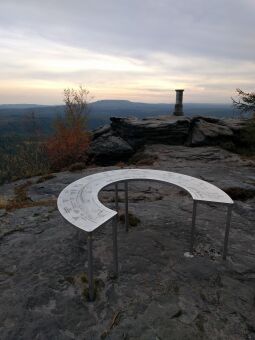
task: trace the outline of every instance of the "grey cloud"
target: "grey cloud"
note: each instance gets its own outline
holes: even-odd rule
[[[143,99],[143,90],[149,101],[153,94],[162,99],[167,92],[168,84],[183,83],[188,87],[195,88],[192,94],[195,98],[201,98],[208,101],[229,98],[235,87],[243,86],[245,90],[254,89],[255,69],[255,0],[133,0],[43,0],[0,0],[0,38],[8,42],[1,47],[0,61],[2,85],[7,79],[29,82],[37,81],[37,85],[46,81],[64,84],[85,82],[102,92],[104,88],[121,88],[121,96],[126,88],[135,90]],[[54,58],[54,62],[63,61],[79,64],[87,56],[87,52],[102,55],[102,63],[106,54],[127,60],[123,57],[135,58],[131,62],[142,66],[134,72],[120,69],[119,71],[90,68],[86,70],[81,65],[80,70],[64,67],[57,70],[52,66],[47,68],[47,62]],[[48,94],[54,98],[49,89],[42,88],[44,101]],[[38,58],[42,58],[38,64],[32,62]],[[79,48],[73,51],[68,47]],[[39,93],[39,88],[34,92]]]
[[[255,56],[254,38],[255,24],[254,18],[255,12],[255,2],[251,0],[216,0],[212,1],[198,0],[160,0],[156,1],[124,0],[109,0],[105,1],[87,0],[62,1],[10,0],[4,4],[0,4],[0,21],[2,25],[12,30],[19,29],[28,34],[36,34],[57,41],[102,52],[134,56],[144,56],[155,51],[159,51],[183,56],[187,55],[208,56],[214,56],[218,58],[223,58],[252,60]]]

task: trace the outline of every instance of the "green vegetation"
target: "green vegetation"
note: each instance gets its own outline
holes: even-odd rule
[[[85,167],[86,157],[90,139],[90,135],[86,130],[88,111],[89,113],[88,100],[89,92],[81,86],[77,89],[64,89],[65,116],[59,116],[55,123],[53,134],[49,137],[42,133],[40,123],[37,117],[33,111],[22,116],[20,121],[22,128],[11,134],[7,131],[1,134],[0,141],[0,155],[1,159],[0,166],[0,185],[7,182],[34,176],[42,176],[38,182],[47,180],[51,178],[49,174],[53,169],[57,171],[74,164],[69,171],[75,171]]]
[[[240,140],[238,145],[236,145],[236,150],[231,150],[232,147],[230,145],[230,150],[238,153],[243,154],[248,156],[255,155],[255,92],[251,92],[249,93],[245,92],[240,89],[236,89],[237,93],[237,99],[232,98],[233,105],[234,109],[239,110],[241,118],[243,113],[247,113],[251,116],[246,126],[240,133]]]
[[[255,92],[247,93],[238,88],[237,90],[236,88],[237,95],[237,99],[232,98],[233,105],[235,109],[242,113],[251,113],[255,119]]]
[[[94,299],[96,300],[100,291],[104,286],[104,282],[100,279],[96,278],[95,280],[94,278]],[[89,296],[89,291],[88,282],[84,281],[81,281],[86,285],[83,289],[82,294],[85,299],[89,301],[90,301]]]
[[[135,227],[141,222],[139,218],[132,213],[130,211],[128,214],[129,226],[131,227]],[[119,219],[121,223],[125,223],[125,215],[122,211],[119,215]]]
[[[65,279],[69,284],[74,285],[78,288],[81,292],[82,297],[89,301],[90,301],[89,296],[89,291],[88,278],[86,273],[82,273],[80,274],[73,276],[75,277],[69,276],[65,277]],[[96,299],[101,290],[105,285],[103,281],[100,279],[96,278],[93,280],[94,288],[94,299]]]
[[[0,140],[0,156],[1,160],[0,165],[0,184],[6,182],[38,175],[42,175],[49,172],[49,164],[45,153],[43,147],[43,143],[36,138],[25,138],[13,135],[9,137],[2,137]]]

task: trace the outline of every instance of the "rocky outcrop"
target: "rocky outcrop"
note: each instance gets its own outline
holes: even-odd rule
[[[183,145],[188,137],[190,124],[190,118],[186,117],[178,117],[168,115],[170,116],[166,116],[152,117],[143,119],[131,118],[121,118],[111,117],[111,127],[114,132],[125,140],[135,149],[137,149],[145,144],[149,144],[160,143],[174,145]]]
[[[192,122],[192,128],[189,137],[188,141],[188,145],[193,146],[217,145],[231,140],[234,134],[234,133],[228,126],[221,124],[217,123],[209,122],[203,119],[197,119]]]
[[[102,126],[94,130],[93,131],[92,136],[92,140],[94,140],[103,135],[107,135],[107,134],[111,133],[111,126],[109,125],[105,125],[103,126]]]
[[[111,124],[100,128],[94,131],[90,151],[91,159],[98,164],[113,164],[118,161],[122,161],[127,159],[138,149],[146,145],[154,144],[177,145],[199,146],[222,145],[226,143],[238,143],[241,130],[246,126],[246,120],[230,119],[220,119],[209,117],[200,116],[194,117],[178,117],[170,115],[166,116],[162,116],[139,119],[134,117],[128,118],[111,117]]]
[[[124,140],[119,136],[114,135],[110,129],[106,128],[102,128],[102,133],[97,137],[93,140],[89,150],[89,158],[91,163],[106,165],[114,164],[120,161],[126,161],[134,152],[133,148]]]

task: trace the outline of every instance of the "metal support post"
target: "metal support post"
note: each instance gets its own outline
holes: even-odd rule
[[[228,208],[227,213],[227,217],[225,233],[224,241],[223,254],[223,260],[226,260],[228,249],[229,229],[230,231],[231,216],[233,207],[231,204]]]
[[[196,215],[197,205],[197,201],[194,200],[193,202],[193,206],[192,221],[191,233],[190,246],[190,252],[192,255],[193,251],[194,242],[195,234],[195,229]]]
[[[117,277],[118,275],[118,252],[117,235],[117,217],[115,216],[112,220],[112,227],[113,245],[113,271],[114,277]]]
[[[129,228],[129,224],[128,209],[128,182],[126,181],[124,182],[125,188],[125,226],[127,232]]]
[[[94,300],[94,289],[93,272],[93,261],[92,244],[92,233],[89,233],[88,236],[88,272],[88,276],[89,294],[89,300],[92,301]]]
[[[118,213],[119,206],[118,203],[118,183],[116,183],[115,186],[115,208]]]

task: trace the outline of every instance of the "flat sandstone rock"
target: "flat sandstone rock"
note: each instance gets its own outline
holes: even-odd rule
[[[226,215],[226,209],[213,204],[200,205],[197,212],[197,233],[194,258],[183,256],[188,251],[193,200],[180,189],[150,182],[134,182],[129,185],[129,211],[141,221],[126,234],[124,225],[119,221],[119,254],[120,274],[117,280],[111,277],[112,255],[112,228],[111,223],[97,232],[93,243],[97,295],[94,303],[87,302],[87,246],[85,233],[65,222],[54,205],[47,205],[47,197],[58,197],[60,191],[70,183],[82,177],[102,171],[117,169],[117,167],[97,167],[75,172],[62,172],[42,183],[36,183],[38,178],[32,178],[26,193],[36,201],[45,200],[45,205],[24,208],[6,212],[1,210],[0,257],[0,340],[33,339],[91,339],[96,340],[145,339],[235,339],[242,340],[253,339],[255,335],[254,299],[255,295],[255,197],[246,198],[235,191],[235,202],[229,244],[229,257],[227,262],[222,262],[221,255]],[[145,146],[145,153],[151,155],[155,162],[146,167],[187,174],[208,181],[227,191],[232,188],[250,189],[255,187],[254,163],[215,146],[194,148],[159,144]],[[100,198],[109,208],[114,208],[114,189],[108,186]],[[14,193],[14,188],[28,180],[24,180],[0,187],[0,194],[8,193],[10,199]],[[120,187],[120,209],[124,209],[124,192]],[[142,199],[137,199],[138,193]]]

